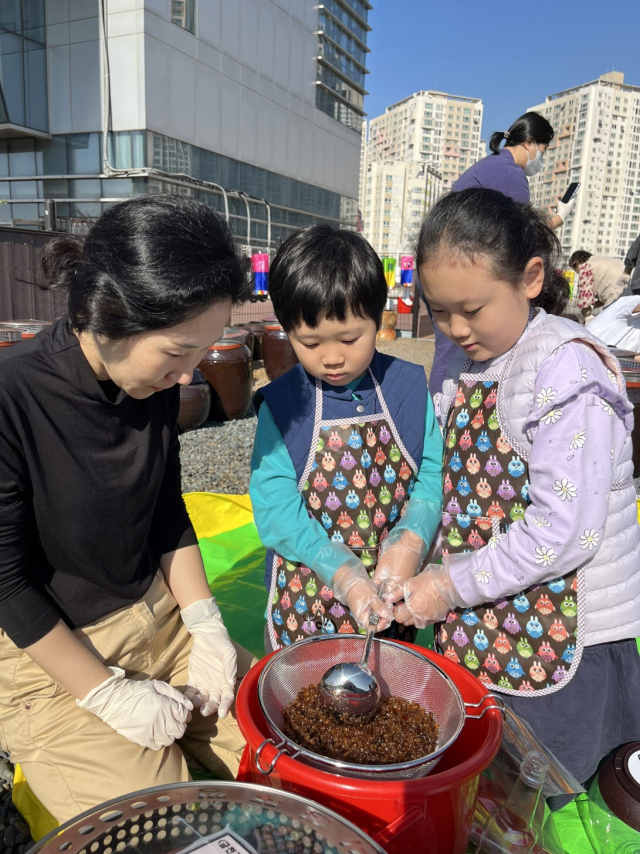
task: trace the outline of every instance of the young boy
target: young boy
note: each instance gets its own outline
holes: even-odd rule
[[[268,593],[266,647],[270,651],[314,634],[352,633],[364,630],[372,610],[380,616],[379,628],[388,636],[400,636],[389,606],[382,601],[370,576],[379,564],[408,579],[419,571],[440,520],[442,443],[422,367],[375,352],[375,340],[388,292],[381,262],[369,244],[357,234],[322,225],[300,230],[284,243],[271,266],[270,292],[276,314],[287,332],[300,364],[257,393],[258,424],[253,455],[250,490],[257,529],[267,549],[266,582]],[[416,636],[411,627],[401,636],[410,641]]]

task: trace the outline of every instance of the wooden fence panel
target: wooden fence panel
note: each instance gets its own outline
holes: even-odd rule
[[[47,232],[7,227],[0,227],[0,320],[34,319],[51,321],[63,315],[66,309],[66,296],[64,291],[47,289],[39,273],[39,257],[42,247],[56,234]]]

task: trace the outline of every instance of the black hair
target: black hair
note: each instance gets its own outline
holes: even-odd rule
[[[144,195],[115,204],[99,217],[83,241],[70,236],[57,237],[43,247],[40,265],[50,285],[68,288],[68,316],[72,329],[116,340],[153,330],[171,327],[194,317],[213,305],[230,299],[234,305],[247,299],[250,293],[248,280],[243,272],[232,234],[226,222],[209,207],[188,197],[172,195]]]
[[[303,323],[312,328],[316,326],[321,315],[344,322],[349,311],[357,316],[373,319],[379,328],[388,293],[388,288],[380,258],[366,240],[355,232],[337,229],[329,225],[315,225],[296,232],[287,239],[279,250],[271,266],[269,288],[275,312],[284,329],[289,332]]]
[[[555,135],[552,125],[542,116],[535,112],[527,112],[518,118],[509,128],[507,132],[494,132],[490,139],[489,148],[493,154],[498,154],[501,142],[506,139],[505,147],[513,147],[531,141],[541,144],[549,144]]]
[[[575,270],[577,266],[582,265],[592,257],[592,253],[585,250],[577,250],[573,252],[569,260],[569,267]]]
[[[416,261],[418,269],[426,262],[446,257],[473,263],[477,258],[485,257],[496,277],[519,287],[527,264],[535,256],[541,257],[544,264],[544,280],[541,292],[531,303],[546,310],[549,314],[562,314],[569,297],[569,284],[556,268],[560,255],[560,244],[554,232],[547,224],[547,215],[526,204],[519,203],[495,190],[483,188],[474,188],[447,195],[438,201],[423,222],[419,236]]]

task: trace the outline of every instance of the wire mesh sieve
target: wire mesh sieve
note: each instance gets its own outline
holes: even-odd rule
[[[439,728],[437,748],[433,753],[409,762],[375,766],[343,762],[325,757],[303,748],[283,733],[283,711],[295,698],[300,690],[318,682],[329,667],[337,663],[358,661],[362,652],[363,636],[325,636],[299,641],[279,651],[266,665],[261,675],[258,687],[259,702],[270,729],[279,741],[278,748],[291,750],[291,756],[321,770],[353,777],[384,780],[408,779],[425,776],[437,763],[444,752],[457,737],[465,721],[465,707],[460,694],[450,677],[435,664],[418,652],[389,640],[375,638],[369,660],[369,666],[379,683],[382,695],[399,697],[419,703],[425,710],[433,713]]]

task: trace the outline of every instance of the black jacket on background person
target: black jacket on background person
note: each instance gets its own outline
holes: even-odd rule
[[[640,234],[629,249],[624,262],[626,269],[634,269],[630,281],[630,286],[632,293],[636,294],[640,293]]]
[[[133,399],[110,381],[98,382],[66,320],[60,320],[31,340],[3,349],[0,364],[0,627],[18,647],[29,646],[47,634],[62,617],[71,628],[85,625],[143,598],[158,568],[161,555],[198,542],[182,499],[177,421],[180,400],[177,386],[142,400]]]

